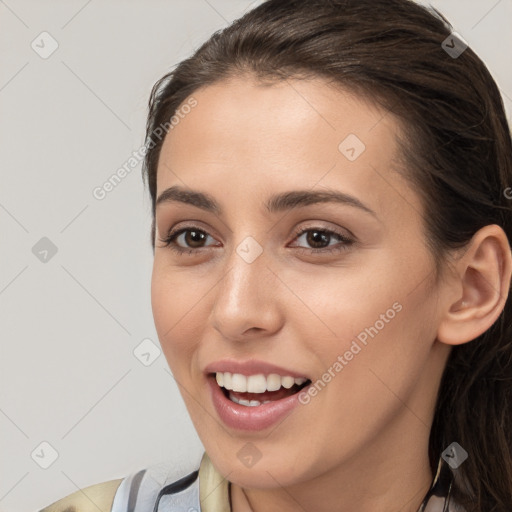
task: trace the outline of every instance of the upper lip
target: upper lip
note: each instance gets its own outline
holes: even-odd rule
[[[296,378],[305,378],[309,380],[309,378],[305,375],[296,371],[279,366],[272,363],[253,359],[244,361],[232,359],[224,359],[211,363],[205,367],[205,373],[228,372],[241,374],[247,376],[259,374],[269,375],[270,374],[277,374],[281,376],[290,376]]]

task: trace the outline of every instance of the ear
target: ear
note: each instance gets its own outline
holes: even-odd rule
[[[438,329],[437,338],[440,342],[450,345],[459,345],[473,340],[489,329],[499,317],[505,305],[510,289],[512,262],[512,253],[506,234],[500,226],[495,224],[485,226],[477,231],[465,248],[462,256],[456,261],[453,276],[445,287],[447,300]]]

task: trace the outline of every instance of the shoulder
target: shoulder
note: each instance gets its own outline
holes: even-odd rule
[[[40,512],[98,512],[98,509],[106,512],[111,510],[115,494],[124,478],[112,480],[95,484],[79,490],[55,502],[40,510]]]
[[[193,509],[200,510],[199,487],[199,464],[187,464],[187,467],[178,467],[170,462],[152,465],[128,475],[123,478],[101,482],[79,490],[65,497],[38,511],[39,512],[143,512],[154,510],[164,510],[168,511]]]

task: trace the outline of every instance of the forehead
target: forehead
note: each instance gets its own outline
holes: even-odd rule
[[[335,188],[369,198],[377,210],[396,208],[398,202],[388,203],[393,194],[410,208],[413,202],[419,207],[418,198],[392,169],[396,166],[397,145],[396,138],[400,133],[400,126],[396,119],[369,99],[329,85],[321,79],[288,80],[265,85],[248,78],[237,78],[219,82],[199,89],[192,95],[197,103],[166,136],[162,147],[158,169],[157,194],[176,183],[194,188],[224,190],[225,195],[235,190],[250,197],[277,189],[286,190],[299,183],[303,188],[324,187]]]
[[[241,142],[249,133],[253,139],[256,134],[259,142],[266,138],[278,144],[273,137],[277,135],[281,138],[324,138],[326,134],[330,135],[326,141],[335,141],[346,133],[353,133],[368,142],[389,133],[389,142],[393,142],[393,132],[399,128],[396,120],[369,98],[358,96],[338,86],[330,85],[321,78],[303,80],[291,79],[264,84],[249,76],[245,78],[231,78],[199,89],[192,94],[198,105],[180,117],[179,127],[173,127],[164,145],[180,144],[190,135],[201,137],[207,143],[213,136],[218,143],[224,138],[227,143]]]

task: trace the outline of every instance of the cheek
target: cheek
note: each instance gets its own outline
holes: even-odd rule
[[[164,271],[155,262],[151,283],[151,302],[155,327],[164,353],[173,374],[183,368],[190,366],[189,362],[193,355],[201,338],[204,320],[208,314],[206,304],[205,297],[207,290],[202,290],[201,286],[196,284],[196,280],[191,278],[184,273]]]
[[[321,378],[329,381],[330,390],[325,394],[326,400],[331,401],[332,425],[344,425],[350,430],[350,424],[366,425],[369,431],[376,431],[406,402],[413,391],[428,359],[435,334],[435,301],[425,285],[418,287],[411,292],[412,286],[383,288],[380,294],[375,282],[371,294],[352,293],[349,300],[345,297],[341,298],[337,312],[332,308],[328,319],[327,310],[329,304],[325,303],[326,321],[338,334],[337,338],[330,337],[331,342],[321,348],[322,362],[326,372]]]
[[[402,301],[408,290],[400,281],[401,270],[393,270],[394,266],[393,261],[387,261],[381,256],[377,262],[368,257],[365,262],[357,262],[355,257],[343,266],[327,268],[313,268],[308,272],[283,270],[280,275],[294,293],[285,292],[280,301],[285,304],[288,316],[301,325],[300,331],[309,335],[298,338],[317,345],[318,335],[330,342],[323,346],[338,352],[350,346],[350,341],[361,331],[377,322],[381,325],[380,315],[388,313],[387,318],[395,319],[397,305],[393,310],[393,304]]]
[[[317,367],[331,371],[331,381],[338,381],[332,388],[339,388],[343,395],[362,396],[373,379],[376,386],[384,387],[377,379],[382,378],[391,389],[403,389],[408,387],[428,356],[428,352],[435,334],[434,298],[429,291],[425,278],[429,266],[418,257],[398,262],[395,257],[385,258],[382,253],[373,261],[369,261],[358,268],[334,269],[328,278],[324,272],[311,273],[300,277],[289,275],[286,282],[294,283],[294,292],[299,299],[289,298],[288,314],[292,312],[295,335],[306,345],[310,353],[314,353],[318,363]],[[327,381],[330,374],[324,374]],[[336,376],[345,374],[343,379]]]

